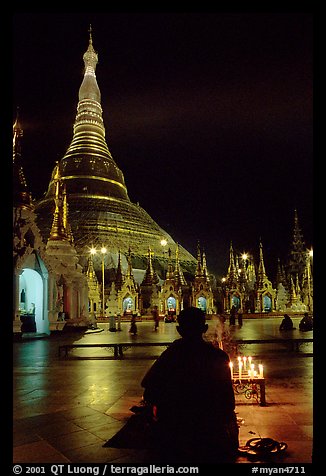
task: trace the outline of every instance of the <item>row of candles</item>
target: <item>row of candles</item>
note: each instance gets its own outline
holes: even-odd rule
[[[252,363],[252,356],[245,357],[247,356],[239,357],[237,358],[238,362],[238,373],[237,377],[241,380],[241,378],[247,378],[251,379],[256,378],[264,378],[263,369],[263,365],[261,364],[258,365],[258,372],[255,368],[255,364]],[[235,370],[234,365],[231,360],[229,364],[231,373],[231,378],[234,378]]]

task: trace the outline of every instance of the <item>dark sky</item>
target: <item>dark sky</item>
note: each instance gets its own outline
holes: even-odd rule
[[[71,140],[78,99],[78,92],[83,76],[83,53],[87,50],[89,23],[93,30],[93,45],[99,57],[96,73],[102,96],[102,106],[108,146],[119,168],[123,171],[130,199],[139,203],[159,225],[195,255],[197,239],[206,250],[209,269],[219,274],[225,275],[231,239],[236,252],[249,251],[257,257],[260,237],[263,243],[267,275],[273,280],[277,256],[284,260],[292,241],[294,209],[298,209],[299,221],[307,247],[312,246],[313,185],[313,123],[312,100],[313,64],[313,15],[300,12],[213,12],[165,13],[107,12],[96,13],[14,13],[13,21],[13,120],[18,105],[24,131],[23,156],[26,177],[35,199],[40,198],[46,190],[55,161],[62,158]]]

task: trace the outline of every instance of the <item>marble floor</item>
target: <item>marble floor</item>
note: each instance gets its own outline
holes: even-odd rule
[[[114,360],[111,351],[107,348],[73,349],[67,358],[58,356],[58,345],[71,342],[127,342],[132,339],[147,342],[157,341],[161,342],[172,341],[179,336],[175,324],[161,322],[158,331],[154,332],[152,322],[138,322],[138,335],[133,337],[128,333],[129,323],[122,322],[122,332],[110,333],[106,323],[98,324],[102,332],[84,333],[70,332],[39,339],[25,339],[13,344],[13,463],[139,463],[151,461],[147,450],[104,448],[103,444],[121,428],[132,414],[130,408],[139,402],[142,396],[141,379],[163,348],[159,347],[128,348],[124,360]],[[254,399],[248,400],[242,395],[236,395],[236,411],[240,424],[240,445],[254,437],[267,437],[286,442],[288,446],[280,461],[284,463],[311,463],[313,447],[313,361],[312,354],[304,351],[299,353],[289,352],[281,347],[267,348],[252,345],[241,349],[242,355],[250,355],[263,363],[266,382],[266,406],[260,406]],[[242,327],[235,326],[227,330],[233,338],[279,337],[279,319],[245,319]],[[216,330],[216,322],[209,320],[209,329],[206,335],[207,340],[213,339]],[[239,456],[237,463],[251,463],[246,456]]]

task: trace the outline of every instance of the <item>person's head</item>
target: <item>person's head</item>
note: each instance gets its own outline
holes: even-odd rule
[[[201,309],[194,307],[190,307],[181,311],[177,319],[178,324],[177,329],[179,333],[182,337],[199,337],[208,330],[208,326],[205,322],[205,313]]]
[[[290,319],[290,316],[287,314],[285,314],[284,317],[286,319]]]

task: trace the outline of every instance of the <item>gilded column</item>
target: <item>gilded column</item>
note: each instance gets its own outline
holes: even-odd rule
[[[15,269],[14,272],[14,281],[13,285],[14,289],[14,303],[13,310],[14,308],[13,317],[13,332],[16,333],[21,333],[21,328],[20,313],[19,306],[20,302],[19,287],[19,279],[20,275],[22,272],[22,270]]]

